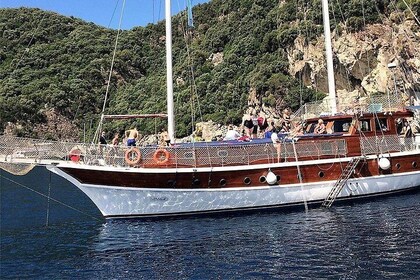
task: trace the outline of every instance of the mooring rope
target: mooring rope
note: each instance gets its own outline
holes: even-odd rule
[[[298,174],[298,178],[300,183],[300,187],[302,195],[303,200],[304,202],[305,212],[308,213],[308,206],[306,196],[303,189],[303,181],[302,174],[300,169],[300,165],[296,149],[295,141],[292,137],[292,145],[294,153],[296,164],[296,166]]]
[[[80,210],[65,203],[44,194],[31,188],[13,180],[4,176],[0,174],[0,177],[5,179],[17,185],[18,186],[22,187],[39,195],[46,198],[59,204],[75,211],[79,213],[94,219],[98,221],[102,221],[102,220],[81,210]],[[47,224],[48,226],[48,222],[47,220]]]
[[[49,177],[48,194],[47,208],[46,213],[46,227],[48,227],[49,219],[50,206],[51,194],[51,171],[49,171]]]

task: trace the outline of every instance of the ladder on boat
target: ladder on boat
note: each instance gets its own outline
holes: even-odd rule
[[[348,163],[346,167],[343,171],[341,175],[332,188],[327,197],[322,204],[323,207],[330,208],[333,203],[343,188],[347,181],[348,180],[358,164],[363,157],[356,157],[351,159]]]

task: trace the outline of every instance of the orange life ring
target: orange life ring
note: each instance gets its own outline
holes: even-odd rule
[[[170,155],[170,153],[165,149],[160,149],[156,150],[153,156],[153,160],[154,160],[156,164],[161,165],[165,164],[169,161]]]
[[[140,162],[141,158],[141,153],[139,149],[137,148],[132,148],[125,151],[125,160],[128,165],[131,166],[137,165]]]

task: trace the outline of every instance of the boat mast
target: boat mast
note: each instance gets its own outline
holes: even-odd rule
[[[328,77],[328,81],[329,97],[331,109],[333,115],[337,113],[337,107],[336,94],[334,74],[333,63],[333,57],[331,40],[329,15],[328,0],[322,0],[323,21],[324,27],[325,46],[326,52],[327,67]]]
[[[166,53],[167,75],[167,101],[168,129],[168,133],[170,138],[170,142],[173,143],[175,142],[175,135],[174,130],[175,125],[174,118],[174,111],[173,92],[173,88],[172,65],[172,43],[171,20],[171,0],[165,0],[165,6],[166,28]]]

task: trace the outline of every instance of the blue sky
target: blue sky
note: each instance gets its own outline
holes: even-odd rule
[[[123,0],[0,0],[0,8],[32,7],[39,8],[44,10],[53,11],[66,16],[73,16],[89,22],[93,22],[99,25],[116,29],[118,25]],[[154,23],[164,18],[164,0],[126,0],[122,24],[122,29],[130,29],[135,26],[144,26],[150,23]],[[172,15],[186,8],[186,0],[172,0]],[[192,0],[193,6],[202,3],[209,2],[209,0]]]

